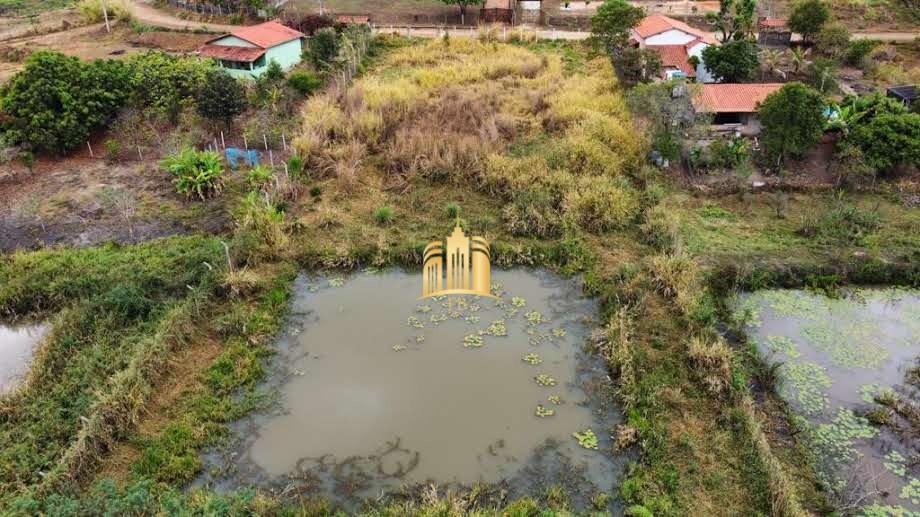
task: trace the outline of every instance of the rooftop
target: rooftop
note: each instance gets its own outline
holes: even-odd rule
[[[641,38],[645,39],[670,30],[678,30],[697,37],[701,41],[711,44],[717,44],[718,42],[710,33],[694,28],[683,22],[658,14],[652,14],[641,20],[634,30]]]
[[[198,55],[202,57],[218,59],[227,61],[244,62],[253,62],[266,52],[265,48],[206,44],[198,49]]]
[[[655,49],[660,54],[662,62],[662,66],[677,68],[684,72],[687,77],[696,77],[696,69],[688,63],[689,56],[685,45],[662,45],[660,46],[650,46],[649,49]]]
[[[270,21],[259,24],[250,26],[242,27],[231,32],[231,35],[265,49],[299,38],[306,37],[303,33],[288,27],[276,21]],[[227,36],[226,34],[208,41],[208,44],[213,43]]]
[[[693,103],[695,109],[700,112],[719,113],[752,113],[756,111],[759,104],[768,96],[782,87],[783,83],[743,84],[708,83],[703,85],[698,93],[694,96]]]

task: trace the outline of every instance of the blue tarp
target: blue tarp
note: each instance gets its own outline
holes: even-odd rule
[[[242,159],[246,166],[253,167],[259,164],[259,151],[251,149],[247,150],[229,147],[225,149],[225,155],[228,163],[231,169],[236,169],[239,164],[239,160]]]

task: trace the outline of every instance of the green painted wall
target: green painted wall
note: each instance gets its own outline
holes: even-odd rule
[[[285,72],[290,69],[301,61],[302,47],[302,43],[300,39],[296,39],[291,41],[269,48],[264,55],[264,60],[260,62],[252,63],[252,70],[246,70],[224,67],[227,72],[232,76],[237,78],[250,79],[260,76],[265,72],[270,61],[275,59]],[[248,43],[232,36],[216,41],[214,44],[233,46],[254,46],[250,44],[241,45],[237,42]],[[260,65],[256,67],[256,63]]]

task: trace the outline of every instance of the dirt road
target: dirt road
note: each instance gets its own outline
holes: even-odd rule
[[[166,12],[160,10],[148,2],[138,1],[131,2],[132,14],[135,20],[146,24],[181,30],[185,29],[189,30],[204,29],[218,33],[224,33],[229,32],[238,27],[233,25],[209,23],[196,21],[184,20]]]

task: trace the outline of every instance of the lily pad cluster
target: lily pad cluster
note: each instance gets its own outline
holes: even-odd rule
[[[542,359],[539,354],[533,353],[529,353],[522,356],[522,361],[532,365],[538,365],[542,363]]]
[[[541,404],[537,404],[535,411],[535,416],[542,418],[553,416],[555,415],[555,410],[547,408]]]
[[[598,439],[592,429],[589,428],[581,432],[575,432],[571,435],[578,441],[579,445],[587,449],[598,450]]]
[[[464,337],[463,342],[463,346],[469,348],[479,348],[483,346],[484,342],[482,337],[475,334],[471,334]]]
[[[551,387],[556,385],[557,383],[556,379],[551,376],[547,374],[538,374],[534,378],[539,385],[546,387]]]

